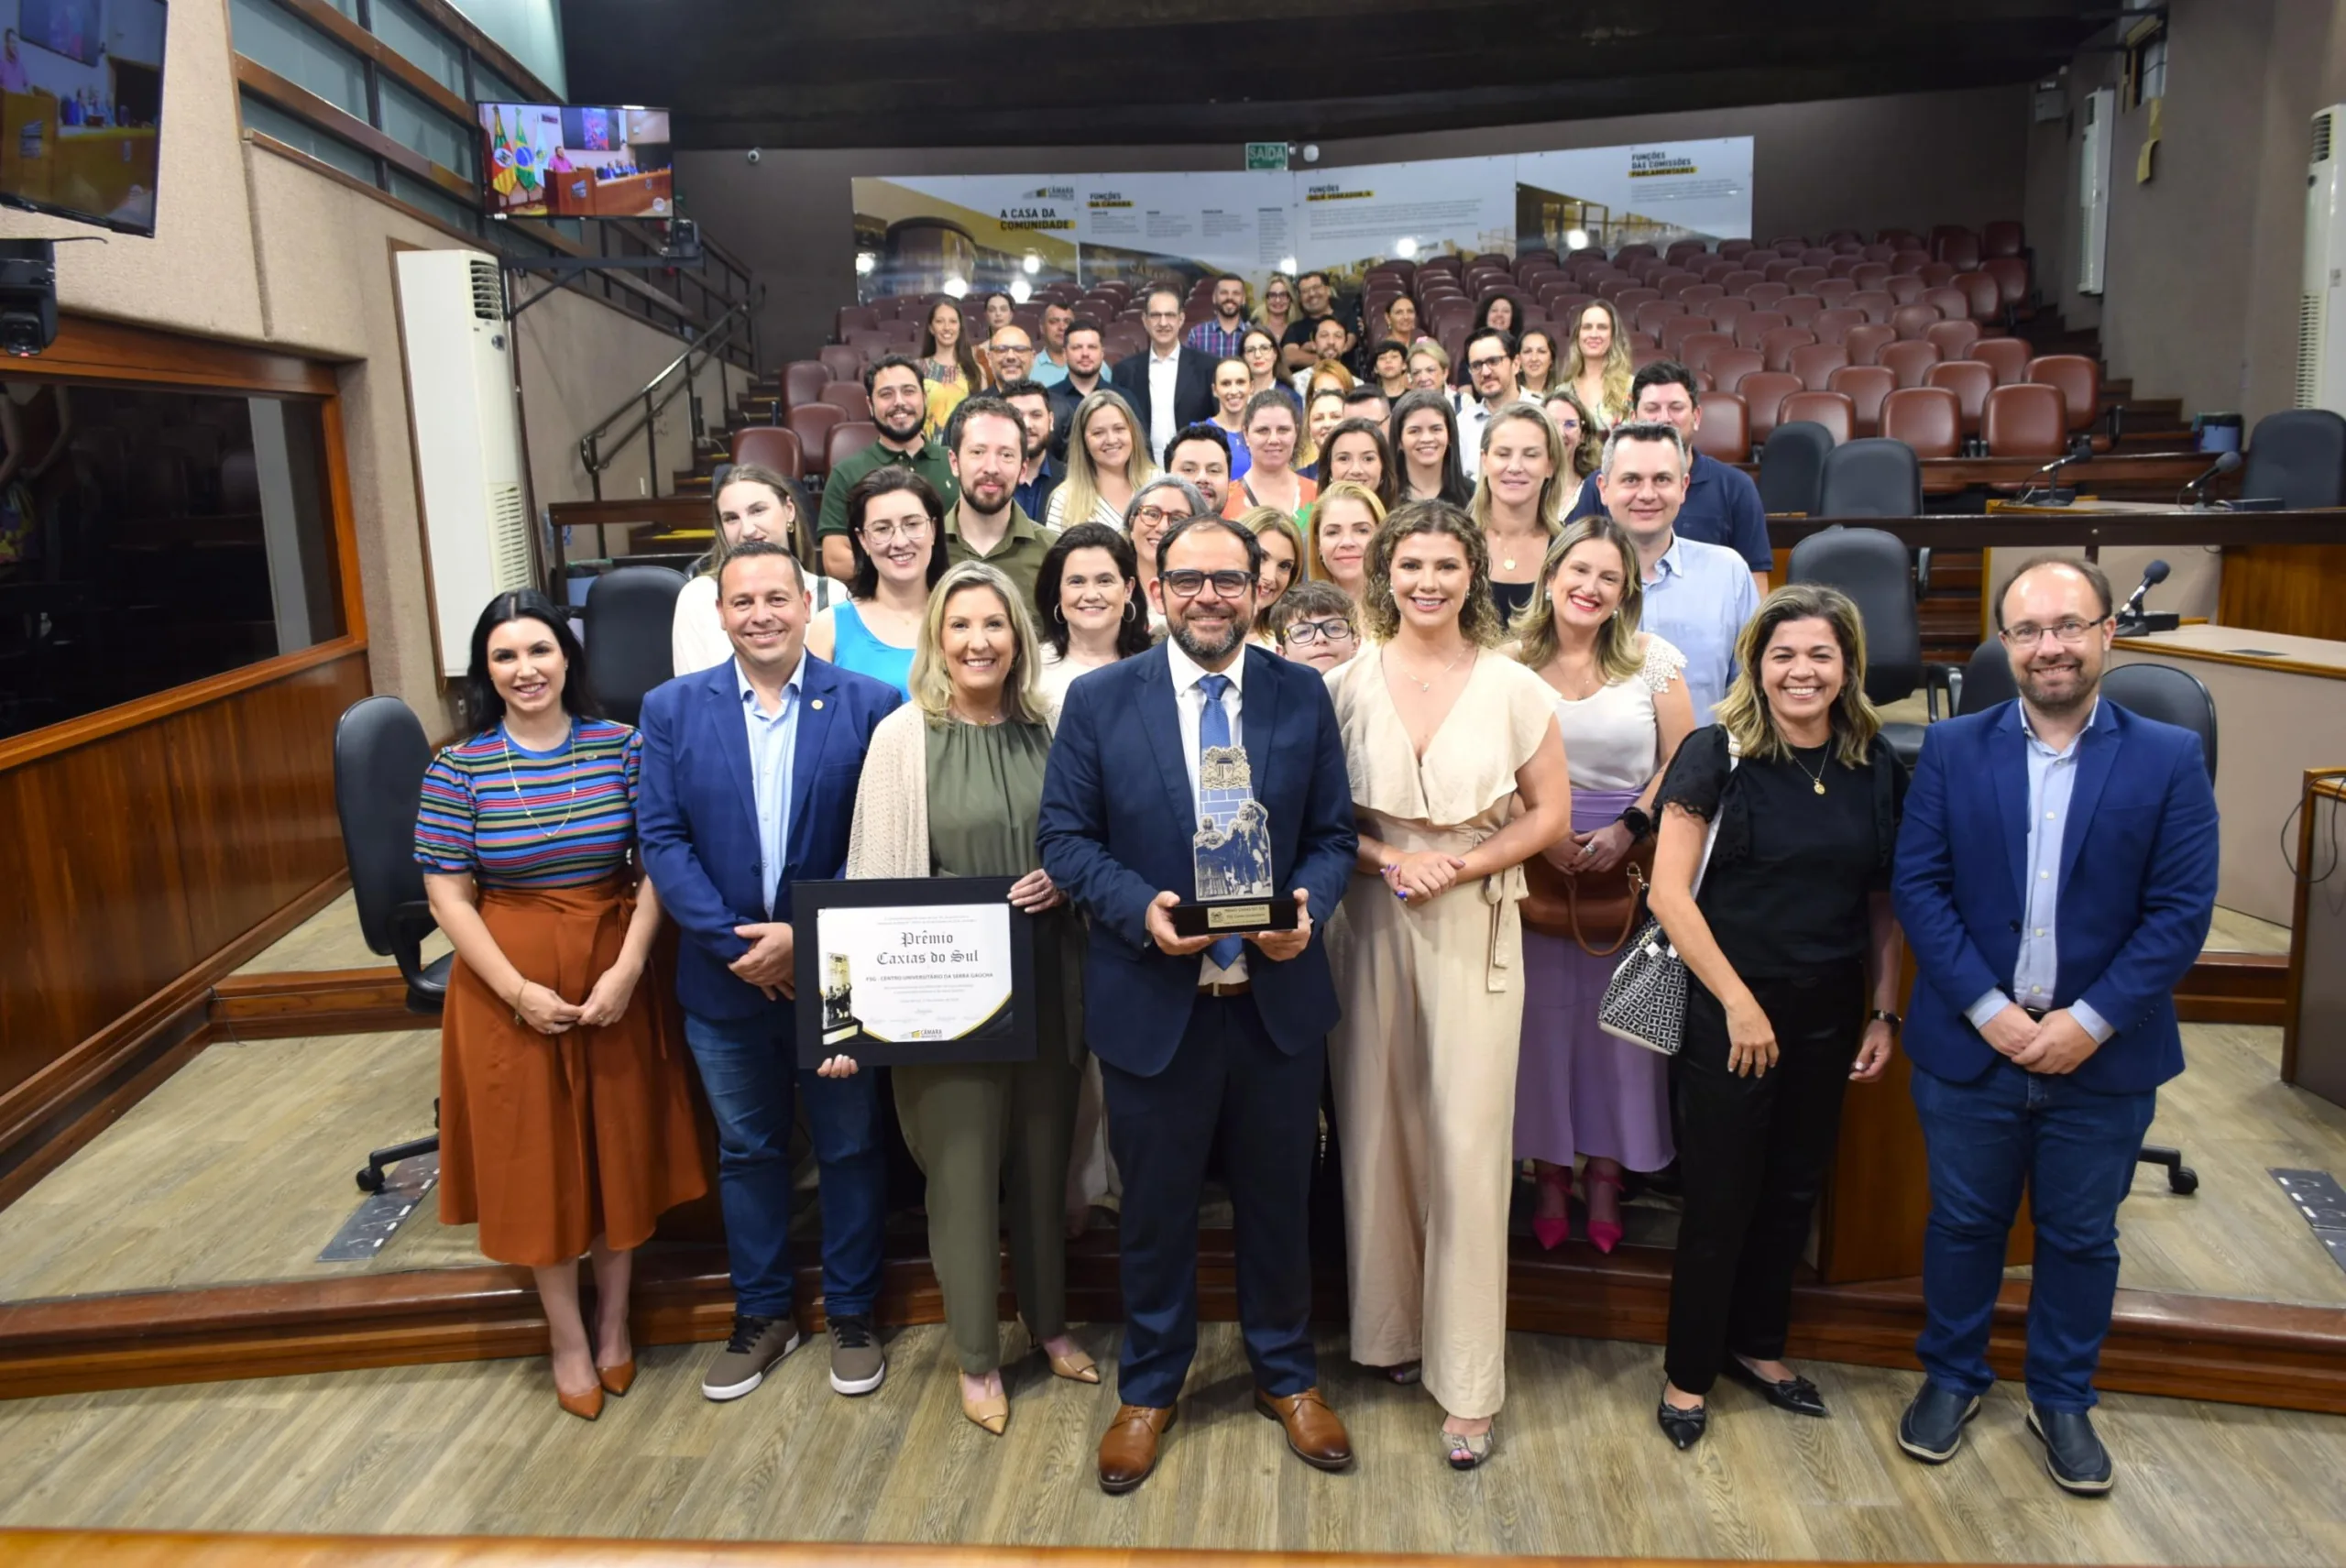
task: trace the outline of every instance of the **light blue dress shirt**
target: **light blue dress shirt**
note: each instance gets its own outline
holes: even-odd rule
[[[1028,378],[1046,387],[1064,381],[1068,373],[1064,362],[1052,360],[1046,350],[1038,350]]]
[[[778,713],[764,713],[737,656],[734,665],[743,707],[759,833],[761,882],[765,890],[767,916],[773,916],[777,886],[785,864],[796,736],[806,657],[803,652],[784,688]]]
[[[1976,1028],[1982,1028],[2009,1003],[2040,1011],[2052,1009],[2057,976],[2057,905],[2062,844],[2075,784],[2078,749],[2099,717],[2099,699],[2085,724],[2066,748],[2056,751],[2035,735],[2023,705],[2018,710],[2026,742],[2029,796],[2025,908],[2011,992],[1990,991],[1975,1001],[1966,1013]],[[2099,1044],[2109,1040],[2115,1029],[2081,998],[2069,1004],[2070,1014]]]
[[[1640,626],[1676,646],[1686,657],[1684,676],[1698,728],[1713,722],[1713,710],[1731,683],[1736,641],[1759,605],[1749,565],[1732,549],[1678,537],[1658,561],[1656,574],[1645,581]]]

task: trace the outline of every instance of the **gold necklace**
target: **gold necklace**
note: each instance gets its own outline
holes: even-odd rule
[[[1474,645],[1471,641],[1431,680],[1421,680],[1405,665],[1401,665],[1403,675],[1420,686],[1421,693],[1430,693],[1434,680],[1440,680],[1449,674],[1474,651]],[[1398,665],[1400,662],[1397,652],[1395,659]]]
[[[1822,796],[1827,792],[1822,779],[1824,773],[1830,764],[1830,750],[1820,761],[1820,766],[1814,774],[1810,774],[1804,765],[1788,745],[1787,749],[1795,763],[1803,775],[1811,779],[1814,794]]]
[[[516,802],[544,841],[553,841],[570,820],[574,813],[578,784],[576,753],[570,758],[571,767],[570,785],[564,815],[552,830],[547,830],[527,804],[513,767],[514,748],[509,729],[501,728],[500,731],[504,743],[503,756],[510,784],[513,790]],[[566,734],[565,743],[572,738]]]

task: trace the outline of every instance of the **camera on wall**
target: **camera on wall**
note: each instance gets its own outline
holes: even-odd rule
[[[56,339],[58,325],[53,242],[44,240],[0,240],[0,350],[14,357],[37,356]]]
[[[762,153],[760,148],[753,147],[746,151],[746,161],[752,166],[762,163]]]

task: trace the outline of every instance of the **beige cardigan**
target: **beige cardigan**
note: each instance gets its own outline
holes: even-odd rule
[[[905,703],[881,721],[872,734],[860,780],[844,874],[848,880],[925,878],[933,874],[928,824],[926,735],[929,717],[915,704]],[[1044,723],[1055,732],[1058,710],[1047,705]]]

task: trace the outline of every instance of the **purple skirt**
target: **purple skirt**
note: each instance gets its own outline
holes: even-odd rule
[[[1524,932],[1525,1000],[1514,1124],[1514,1156],[1568,1166],[1579,1156],[1614,1159],[1633,1171],[1659,1170],[1674,1157],[1670,1118],[1666,1058],[1602,1033],[1597,1025],[1599,1004],[1620,956],[1593,957],[1570,938],[1543,936],[1527,928]],[[1638,792],[1573,790],[1573,830],[1586,831],[1614,820]]]

